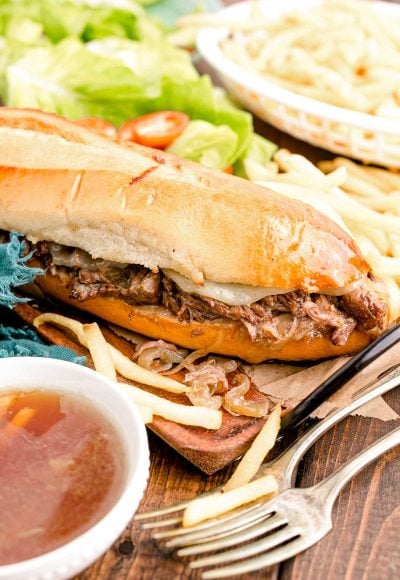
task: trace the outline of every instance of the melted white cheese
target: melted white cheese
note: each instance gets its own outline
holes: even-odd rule
[[[179,288],[185,292],[191,293],[215,299],[231,306],[240,305],[249,305],[268,296],[287,293],[296,289],[287,289],[272,287],[254,287],[249,285],[217,283],[205,280],[203,285],[197,285],[173,270],[165,269],[165,274],[175,282]],[[357,281],[349,285],[337,288],[323,290],[322,294],[333,296],[340,296],[349,293],[361,282]]]
[[[200,286],[195,284],[190,280],[184,277],[172,270],[167,269],[163,272],[178,285],[181,290],[189,293],[193,293],[215,299],[229,305],[249,305],[267,296],[286,293],[291,291],[291,289],[256,287],[246,285],[217,283],[205,280],[203,285]]]

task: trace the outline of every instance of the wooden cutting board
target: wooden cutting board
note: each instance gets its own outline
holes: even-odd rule
[[[242,455],[247,449],[266,420],[240,416],[234,416],[223,410],[222,426],[217,430],[213,430],[183,425],[155,416],[153,422],[147,425],[156,434],[193,464],[207,474],[211,474],[221,469]],[[87,357],[86,365],[93,368],[93,363],[86,349],[73,340],[73,336],[51,325],[45,324],[36,329],[42,337],[51,343],[71,348],[78,354]],[[15,307],[15,311],[27,324],[32,325],[34,318],[43,312],[57,312],[88,323],[94,319],[82,317],[81,313],[68,311],[62,306],[56,308],[35,303],[35,305],[21,304]],[[108,327],[100,325],[107,340],[127,356],[132,357],[134,350],[133,344],[111,332]],[[148,391],[176,402],[188,404],[187,398],[183,395],[177,395],[135,383],[122,377],[118,377],[119,381],[136,385]],[[268,398],[251,386],[248,395],[250,399],[263,401]]]

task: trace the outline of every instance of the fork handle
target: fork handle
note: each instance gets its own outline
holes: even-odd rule
[[[358,472],[392,448],[400,444],[400,427],[399,427],[383,437],[363,451],[358,454],[351,460],[337,470],[323,481],[314,486],[312,489],[319,493],[320,497],[328,508],[332,507],[339,493],[342,489]]]
[[[378,380],[374,379],[364,387],[362,393],[348,405],[337,409],[328,414],[325,418],[314,425],[310,428],[296,441],[278,457],[272,462],[273,468],[280,478],[280,488],[285,489],[294,485],[294,481],[297,471],[298,465],[305,454],[310,448],[320,437],[343,419],[362,406],[377,397],[400,385],[400,365],[385,371]],[[260,469],[263,471],[271,469],[268,463]]]

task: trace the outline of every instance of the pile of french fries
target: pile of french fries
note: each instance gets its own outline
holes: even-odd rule
[[[246,21],[233,26],[227,23],[232,33],[220,44],[226,56],[248,70],[256,72],[266,79],[297,93],[339,106],[365,113],[400,119],[400,93],[399,89],[400,71],[400,18],[384,12],[365,0],[335,0],[324,2],[320,5],[298,10],[293,10],[278,17],[272,11],[268,20],[262,11],[258,15],[257,4],[253,5],[253,30],[249,29]]]
[[[96,370],[112,380],[117,381],[117,372],[123,377],[145,385],[151,386],[164,391],[183,394],[189,391],[189,387],[175,380],[143,368],[135,363],[106,341],[97,323],[83,324],[77,320],[53,313],[45,313],[35,318],[34,325],[38,327],[46,323],[61,327],[72,332],[81,344],[88,349],[93,361]],[[221,411],[204,407],[179,404],[148,392],[138,387],[120,382],[120,387],[125,390],[138,407],[145,423],[151,422],[154,414],[181,424],[203,427],[207,429],[218,429],[222,422],[222,415]]]
[[[253,161],[246,161],[246,173],[251,180],[282,194],[308,203],[335,221],[355,239],[372,270],[384,283],[388,290],[391,318],[396,319],[400,314],[400,174],[384,169],[359,165],[345,158],[337,158],[331,161],[322,161],[316,166],[303,156],[281,149],[276,152],[272,161],[265,166]]]

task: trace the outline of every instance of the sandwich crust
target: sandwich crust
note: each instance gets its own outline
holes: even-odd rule
[[[0,158],[7,159],[7,166],[0,167],[0,228],[19,231],[32,240],[47,240],[84,249],[94,256],[121,262],[140,264],[152,269],[170,268],[200,284],[205,279],[210,281],[316,292],[349,285],[367,273],[369,268],[351,237],[332,221],[306,204],[292,200],[242,179],[211,170],[157,151],[145,149],[139,146],[123,147],[99,136],[91,136],[90,132],[60,117],[39,112],[4,109],[0,111],[0,128],[5,131],[0,142]],[[72,142],[83,146],[82,164],[85,165],[85,147],[93,146],[117,160],[123,157],[123,170],[68,168],[68,152]],[[55,145],[61,153],[65,147],[65,169],[48,169]],[[34,149],[37,168],[25,168],[12,163],[13,159],[29,158]],[[16,131],[29,131],[30,141],[20,141]],[[57,141],[43,140],[43,134],[51,134]]]

